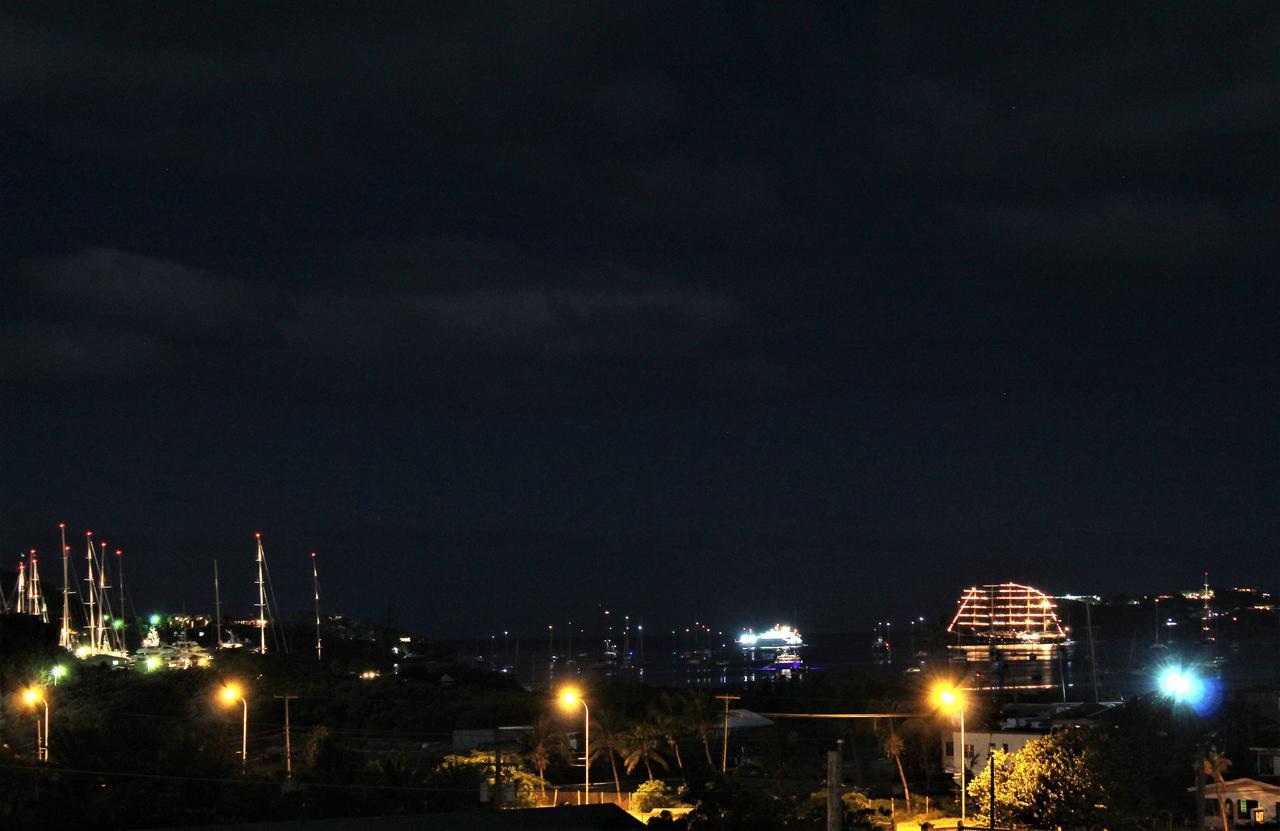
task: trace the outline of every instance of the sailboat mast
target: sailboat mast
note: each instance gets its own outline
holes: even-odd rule
[[[20,559],[18,572],[16,594],[17,598],[17,602],[16,610],[18,614],[26,614],[26,568],[25,559],[21,559]],[[25,558],[25,555],[20,555],[21,558]]]
[[[47,623],[47,612],[41,587],[38,566],[38,559],[36,549],[31,549],[31,569],[30,604],[29,613],[33,616],[40,617],[42,621]]]
[[[116,616],[121,625],[119,630],[120,648],[122,652],[127,652],[126,633],[126,629],[124,623],[124,613],[125,609],[124,600],[123,569],[122,550],[118,549],[115,552],[116,557],[119,586],[119,591],[120,605]]]
[[[264,576],[264,553],[261,541],[261,532],[255,534],[257,542],[257,557],[256,555],[258,598],[258,624],[260,631],[260,654],[266,655],[266,645],[265,636],[267,623],[266,618],[266,600]]]
[[[321,622],[320,618],[319,603],[318,569],[316,551],[311,552],[311,558],[313,574],[313,587],[315,610],[316,642],[316,647],[317,661],[322,660]]]
[[[94,575],[94,552],[92,538],[92,531],[87,531],[86,536],[86,554],[87,574],[86,581],[88,585],[87,617],[86,621],[90,636],[90,654],[96,654],[98,650],[98,629],[96,624],[95,609],[96,585]]]
[[[99,569],[98,626],[99,647],[105,651],[110,648],[109,638],[107,632],[105,613],[105,607],[109,599],[107,592],[108,586],[106,579],[106,570],[108,547],[108,542],[102,541],[102,553],[98,560]]]
[[[1202,620],[1202,639],[1207,642],[1212,640],[1211,627],[1211,620],[1212,614],[1210,602],[1210,590],[1207,569],[1203,574],[1203,580],[1202,599],[1203,603]]]
[[[65,523],[59,523],[63,570],[62,591],[63,599],[62,618],[59,643],[60,647],[70,649],[72,645],[70,622],[69,595],[70,591],[69,582],[69,548],[66,544]]]
[[[214,563],[215,612],[216,616],[216,650],[221,650],[222,646],[221,612],[219,578],[218,575],[218,563],[215,558]]]

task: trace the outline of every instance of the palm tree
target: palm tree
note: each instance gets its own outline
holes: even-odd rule
[[[624,763],[626,772],[630,774],[642,761],[646,769],[647,778],[652,781],[653,777],[651,762],[657,763],[665,770],[669,770],[669,765],[665,758],[657,751],[660,734],[651,724],[641,723],[634,726],[628,738]]]
[[[679,769],[683,771],[683,764],[679,744],[681,738],[687,731],[688,724],[679,702],[671,697],[668,693],[664,692],[661,697],[661,708],[651,709],[650,715],[658,731],[666,741],[673,754]]]
[[[899,772],[904,791],[904,798],[908,812],[911,810],[911,802],[910,793],[902,762],[902,755],[905,748],[905,744],[897,729],[897,718],[888,718],[881,739],[885,757],[894,761]],[[881,712],[892,714],[908,712],[902,703],[896,700],[880,701],[879,708]]]
[[[544,715],[539,718],[525,740],[526,755],[538,771],[540,782],[540,792],[545,803],[546,789],[545,771],[553,757],[563,757],[567,755],[567,740],[565,734],[556,727],[552,719]]]
[[[911,809],[911,798],[901,759],[901,755],[904,748],[904,742],[890,723],[890,727],[887,733],[883,738],[883,747],[886,758],[894,760],[897,766],[904,789],[904,799],[908,813]]]
[[[1224,774],[1232,763],[1230,759],[1219,753],[1211,750],[1206,758],[1202,760],[1204,773],[1212,778],[1216,785],[1219,810],[1223,826],[1223,831],[1230,831],[1225,798],[1225,785]]]
[[[620,780],[616,763],[616,759],[622,752],[626,736],[619,717],[614,713],[607,710],[603,710],[597,720],[597,735],[590,758],[593,761],[602,756],[607,756],[610,762],[615,783],[616,794],[621,794]]]
[[[704,748],[708,767],[715,769],[715,764],[709,746],[709,742],[713,729],[711,722],[710,706],[706,697],[697,691],[690,691],[687,701],[687,710],[689,722],[693,730],[698,736]]]

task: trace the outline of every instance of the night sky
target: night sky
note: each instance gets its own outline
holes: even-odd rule
[[[1017,579],[1056,593],[1170,590],[1195,586],[1207,566],[1216,582],[1280,589],[1280,9],[1273,3],[974,4],[554,3],[515,4],[7,4],[0,17],[0,552],[57,548],[58,521],[125,548],[126,581],[137,608],[209,609],[216,556],[229,608],[252,603],[253,532],[261,530],[285,611],[309,609],[309,550],[319,551],[325,608],[399,623],[429,634],[470,636],[592,619],[601,604],[659,627],[708,619],[723,627],[795,619],[804,630],[849,630],[887,616],[948,614],[964,584]]]

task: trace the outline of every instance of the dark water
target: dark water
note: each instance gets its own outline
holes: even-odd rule
[[[1188,668],[1228,689],[1259,686],[1280,681],[1280,638],[1261,636],[1239,641],[1210,643],[1173,643],[1157,649],[1141,639],[1101,639],[1092,644],[1093,661],[1088,643],[1075,642],[1064,646],[1038,645],[1021,649],[997,650],[989,654],[936,648],[925,655],[912,655],[910,648],[886,652],[871,649],[872,636],[863,632],[812,636],[801,651],[803,662],[799,667],[773,667],[763,660],[749,662],[734,648],[698,653],[652,650],[641,665],[625,668],[598,663],[590,668],[560,667],[556,680],[581,674],[679,688],[744,688],[785,679],[802,681],[823,673],[849,674],[876,680],[954,678],[969,686],[1016,696],[1081,701],[1098,700],[1116,700],[1156,690],[1160,672],[1170,665]]]

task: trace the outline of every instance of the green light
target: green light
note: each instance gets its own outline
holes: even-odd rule
[[[50,670],[50,675],[56,685],[56,682],[67,675],[67,668],[62,665],[55,665]]]
[[[154,613],[150,615],[149,620],[150,624],[153,626],[159,625],[161,620],[161,616]]]
[[[118,630],[123,628],[124,624],[124,620],[117,618],[112,621],[113,628]]]
[[[157,656],[151,656],[146,658],[144,666],[149,673],[157,670],[161,667],[161,659]]]

